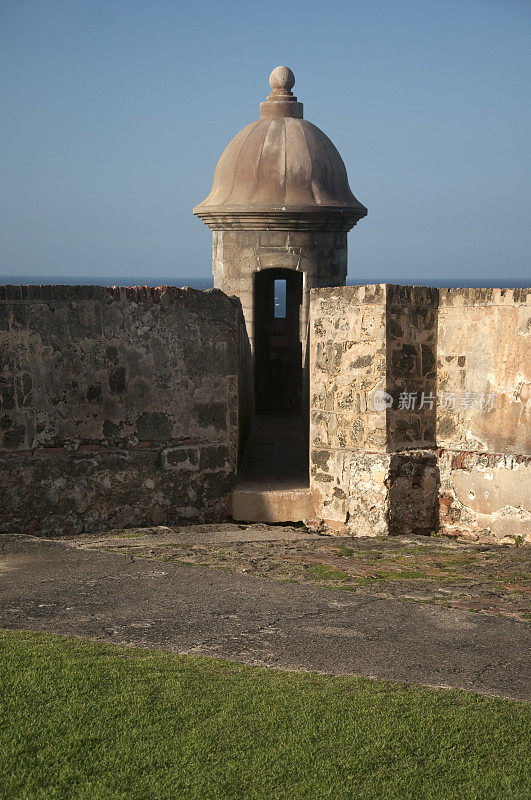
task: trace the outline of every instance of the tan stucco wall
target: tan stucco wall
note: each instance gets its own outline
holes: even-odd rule
[[[440,290],[437,351],[438,355],[437,378],[438,394],[455,395],[456,408],[446,408],[439,402],[437,416],[437,443],[440,449],[440,528],[445,533],[459,533],[471,538],[511,542],[516,536],[531,541],[531,291],[524,289],[458,289]]]
[[[443,409],[439,403],[437,418],[437,440],[440,447],[497,453],[531,454],[531,290],[484,290],[458,289],[454,290],[440,290],[438,322],[437,349],[438,357],[437,386],[438,392],[462,394],[469,391],[476,396],[493,394],[493,409],[484,412],[476,401],[470,408]]]

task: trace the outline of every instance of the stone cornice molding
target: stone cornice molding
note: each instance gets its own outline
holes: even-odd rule
[[[362,210],[330,208],[323,207],[321,211],[302,211],[298,213],[289,213],[283,210],[273,211],[211,211],[194,209],[194,213],[212,230],[280,230],[321,231],[325,230],[336,231],[349,231],[362,218],[367,214],[366,208]]]

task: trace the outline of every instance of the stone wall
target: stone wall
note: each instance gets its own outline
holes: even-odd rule
[[[379,535],[394,531],[431,531],[436,525],[435,492],[437,481],[434,446],[435,411],[424,412],[415,408],[398,410],[400,393],[422,391],[427,394],[435,388],[436,291],[414,287],[379,285],[323,289],[312,292],[310,322],[310,405],[310,477],[317,501],[318,515],[331,527],[357,535]]]
[[[240,376],[245,364],[245,337],[240,303],[218,291],[180,290],[172,287],[127,289],[84,286],[0,286],[0,530],[52,534],[98,530],[135,525],[161,525],[184,519],[213,520],[226,516],[237,461],[239,436],[245,427],[246,395]]]
[[[318,502],[318,516],[326,520],[329,526],[340,527],[347,522],[351,509],[352,494],[351,477],[356,474],[361,475],[359,460],[367,450],[380,454],[386,453],[386,413],[374,409],[373,398],[377,390],[385,390],[385,290],[382,285],[322,289],[311,293],[310,328],[310,481]],[[387,511],[385,489],[376,475],[380,469],[379,458],[375,458],[363,465],[363,478],[367,499],[366,509],[359,508],[353,517],[363,524],[360,515],[364,516],[372,529],[379,530],[385,522]]]
[[[387,411],[387,444],[389,450],[397,450],[419,448],[434,448],[436,442],[437,340],[438,290],[430,287],[385,285],[386,307],[386,390],[394,401]]]
[[[310,320],[311,427],[310,432],[310,478],[317,502],[317,514],[329,527],[359,535],[375,535],[397,532],[440,532],[493,541],[514,541],[516,536],[531,540],[530,486],[531,340],[531,293],[527,290],[441,290],[418,287],[379,285],[315,290],[312,294]]]
[[[457,289],[440,291],[440,305],[438,321],[438,384],[437,437],[441,483],[440,498],[440,530],[447,534],[461,534],[473,539],[493,539],[505,542],[520,536],[531,540],[531,289]]]
[[[240,303],[217,290],[37,286],[0,288],[0,531],[36,532],[44,535],[193,520],[219,520],[230,513],[230,495],[253,404],[252,359]],[[435,531],[495,542],[531,540],[531,347],[531,290],[443,290],[378,284],[370,286],[324,288],[312,291],[309,332],[310,412],[310,469],[317,514],[330,528],[356,535]]]

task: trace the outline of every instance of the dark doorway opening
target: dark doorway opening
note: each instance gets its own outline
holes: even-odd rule
[[[302,347],[300,337],[300,314],[303,278],[302,273],[285,269],[269,269],[255,273],[254,292],[255,384],[255,408],[258,413],[300,413],[302,405]]]
[[[303,291],[303,276],[301,272],[273,267],[254,274],[254,335],[255,413],[237,478],[236,492],[233,498],[238,519],[250,521],[275,521],[300,520],[307,518],[309,484],[308,465],[308,425],[303,410],[303,373],[300,322]],[[285,491],[293,492],[287,499],[284,495]]]

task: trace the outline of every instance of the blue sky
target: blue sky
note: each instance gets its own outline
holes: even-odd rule
[[[531,228],[530,142],[531,6],[530,0],[359,0],[319,2],[184,2],[164,0],[4,0],[0,5],[0,102],[3,114],[0,137],[0,275],[50,276],[172,280],[180,276],[210,276],[211,232],[192,216],[192,208],[208,194],[217,158],[233,134],[258,116],[258,104],[268,93],[267,75],[277,64],[288,64],[296,74],[295,92],[304,104],[305,117],[323,129],[342,153],[354,193],[370,212],[349,235],[349,279],[356,281],[450,281],[474,283],[528,281]]]

